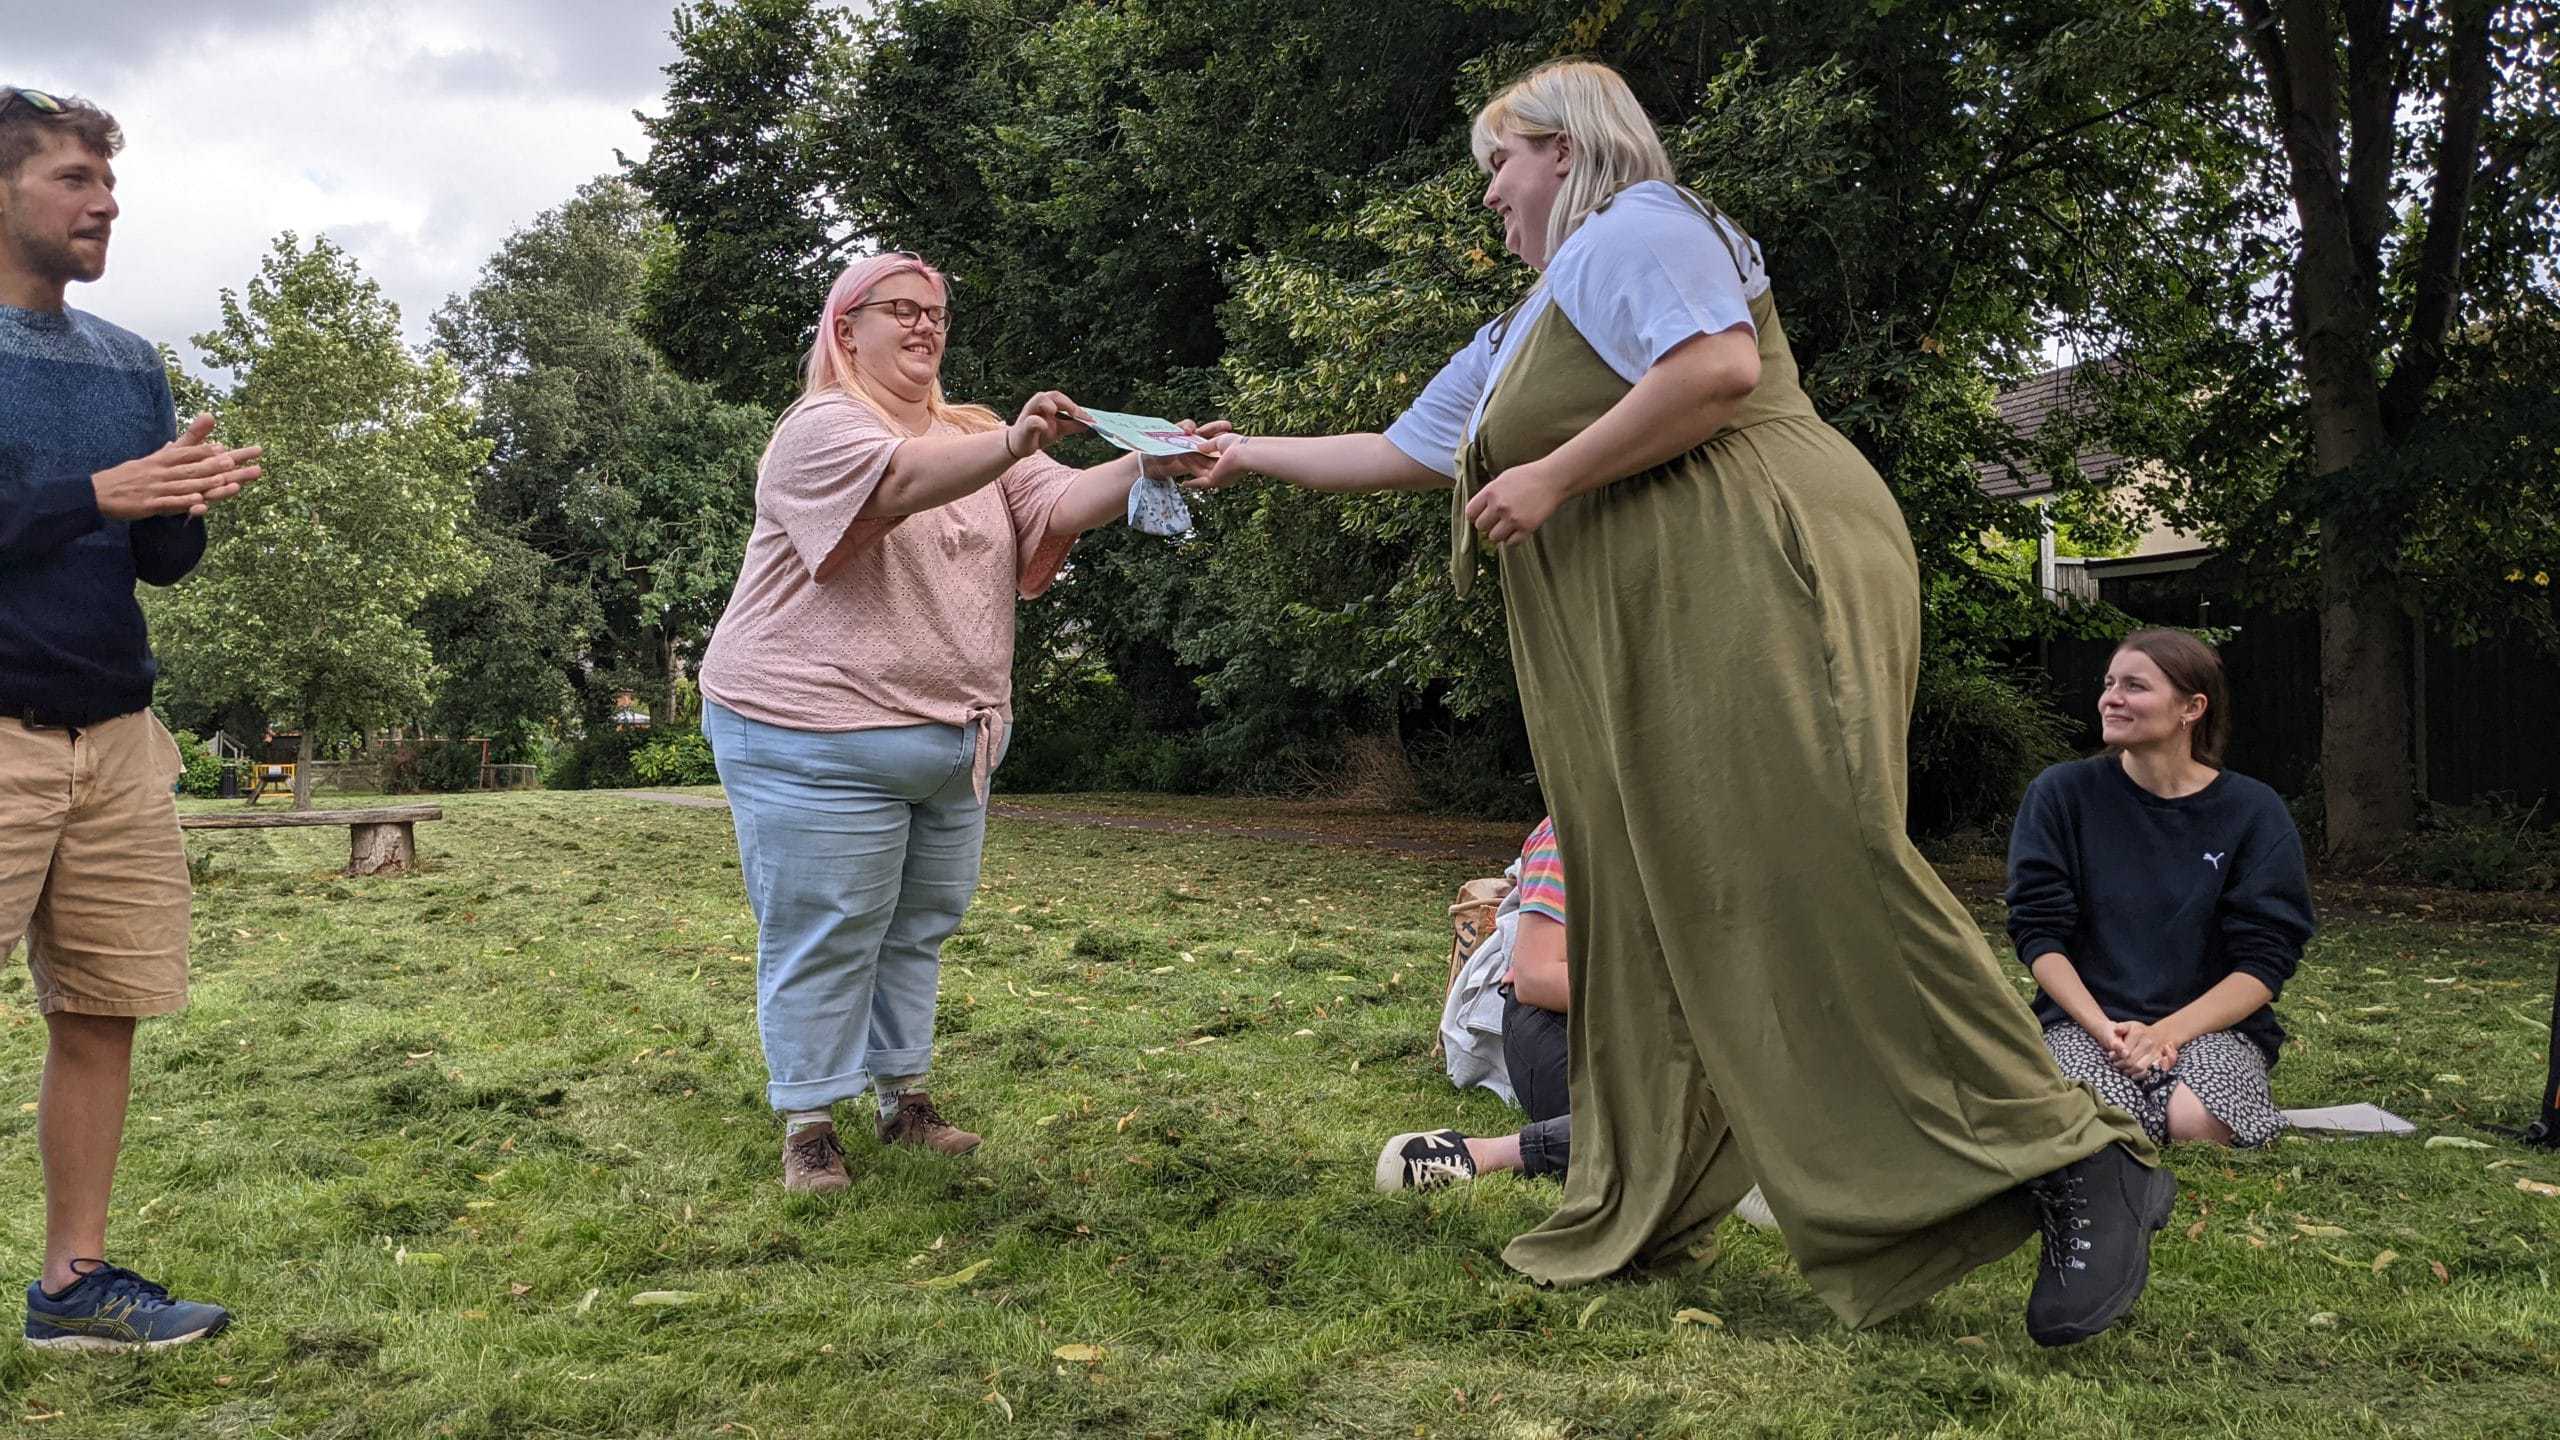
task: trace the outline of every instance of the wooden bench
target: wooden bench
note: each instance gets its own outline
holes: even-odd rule
[[[235,830],[345,825],[351,830],[351,859],[345,873],[350,875],[405,874],[415,863],[414,824],[442,819],[441,808],[432,804],[361,809],[288,812],[191,814],[179,817],[182,830]]]

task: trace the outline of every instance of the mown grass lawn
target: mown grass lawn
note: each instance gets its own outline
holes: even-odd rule
[[[948,952],[937,1090],[956,1119],[990,1136],[966,1161],[854,1145],[852,1191],[816,1202],[783,1196],[752,1025],[751,937],[725,814],[595,795],[454,798],[420,837],[430,868],[405,880],[345,880],[343,830],[199,834],[194,1006],[146,1031],[113,1233],[120,1258],[240,1313],[219,1341],[149,1358],[66,1359],[0,1345],[0,1425],[56,1436],[1756,1436],[2528,1436],[2560,1425],[2560,1203],[2516,1182],[2560,1182],[2560,1160],[2502,1144],[2471,1122],[2520,1118],[2540,1077],[2554,925],[2339,914],[2286,1002],[2300,1042],[2278,1074],[2287,1104],[2371,1099],[2480,1148],[2292,1139],[2260,1155],[2174,1152],[2184,1189],[2145,1304],[2121,1331],[2067,1353],[2036,1351],[2018,1324],[2032,1257],[2025,1250],[1879,1331],[1846,1334],[1808,1297],[1774,1239],[1729,1224],[1720,1260],[1569,1293],[1540,1292],[1502,1269],[1496,1251],[1549,1207],[1554,1189],[1507,1179],[1425,1199],[1372,1194],[1369,1162],[1386,1132],[1444,1122],[1493,1131],[1514,1121],[1489,1095],[1454,1095],[1429,1059],[1450,891],[1471,867],[1246,840],[998,822],[977,910]],[[32,1275],[40,1241],[32,1101],[42,1045],[21,965],[0,982],[0,1270]]]

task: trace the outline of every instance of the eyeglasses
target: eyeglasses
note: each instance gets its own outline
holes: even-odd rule
[[[876,308],[888,308],[892,319],[906,328],[914,329],[920,320],[928,322],[934,330],[948,332],[951,315],[948,305],[925,305],[911,299],[900,298],[881,301],[867,302],[847,307],[848,312]]]
[[[63,100],[47,92],[26,87],[12,86],[0,86],[0,112],[4,112],[13,104],[22,101],[31,108],[45,114],[64,114],[70,108]]]

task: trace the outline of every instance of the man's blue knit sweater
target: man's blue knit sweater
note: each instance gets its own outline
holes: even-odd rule
[[[128,523],[105,519],[98,511],[91,476],[160,448],[175,437],[174,405],[159,353],[141,338],[78,310],[42,311],[0,305],[0,714],[55,724],[88,724],[141,709],[150,702],[156,671],[135,589],[137,580],[170,586],[188,574],[201,558],[206,538],[202,522],[177,515]]]

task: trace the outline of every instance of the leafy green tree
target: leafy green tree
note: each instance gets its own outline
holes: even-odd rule
[[[1997,390],[2041,371],[2057,339],[2091,355],[2133,350],[2178,362],[2109,398],[2110,414],[2157,427],[2242,344],[2197,326],[2282,278],[2282,247],[2233,240],[2275,233],[2281,210],[2253,136],[2230,120],[2250,96],[2245,61],[2214,14],[2194,7],[2049,0],[1986,8],[1833,0],[1777,7],[1712,0],[1500,0],[1432,6],[1179,0],[1125,7],[1070,0],[892,0],[833,44],[823,15],[792,0],[697,5],[656,151],[633,174],[672,222],[680,250],[650,302],[662,340],[683,316],[813,314],[828,273],[852,241],[917,248],[953,270],[959,312],[946,374],[956,394],[1001,405],[1040,385],[1163,414],[1234,412],[1250,428],[1311,432],[1385,424],[1475,327],[1520,297],[1531,278],[1499,250],[1464,143],[1470,109],[1531,62],[1584,52],[1618,63],[1667,132],[1682,173],[1766,243],[1790,337],[1816,400],[1876,464],[1904,504],[1927,577],[1934,656],[1993,657],[2037,634],[2109,618],[2055,611],[2014,574],[2003,538],[2035,533],[2036,515],[1980,493],[1974,466],[1990,455],[2071,477],[2069,425],[2024,445],[1996,417]],[[1517,735],[1506,649],[1492,586],[1462,604],[1445,586],[1446,502],[1427,496],[1334,501],[1262,491],[1202,505],[1199,541],[1175,547],[1115,534],[1087,543],[1053,604],[1026,610],[1022,678],[1092,693],[1090,661],[1105,663],[1135,727],[1198,728],[1230,780],[1268,776],[1273,755],[1357,737]],[[2066,523],[2100,534],[2127,522],[2122,496],[2069,481],[2051,503]],[[669,343],[678,366],[734,389],[758,383],[735,354]],[[784,182],[754,196],[717,188],[746,153],[770,153]],[[695,262],[741,245],[764,256],[759,267]],[[1478,759],[1517,770],[1517,748]]]
[[[578,696],[568,677],[577,673],[586,638],[598,627],[590,594],[583,586],[554,583],[555,562],[504,531],[488,529],[476,519],[469,528],[471,544],[489,560],[486,571],[471,589],[429,598],[419,618],[437,664],[438,688],[426,723],[433,734],[453,738],[488,737],[498,763],[519,763],[533,753],[541,736],[561,731],[578,718]]]
[[[302,732],[295,804],[307,809],[317,742],[423,714],[433,691],[433,656],[416,616],[429,597],[469,587],[485,565],[464,534],[476,477],[487,455],[456,369],[439,355],[415,356],[400,340],[398,313],[350,257],[323,236],[306,245],[287,232],[242,292],[224,291],[221,325],[193,340],[206,359],[239,377],[223,402],[226,438],[265,446],[266,478],[211,516],[204,564],[160,608],[162,651],[203,693],[243,697]]]
[[[2283,288],[2217,314],[2224,331],[2258,340],[2286,369],[2260,390],[2276,407],[2280,448],[2232,444],[2224,427],[2203,433],[2171,487],[2208,529],[2298,577],[2320,612],[2323,708],[2321,771],[2329,853],[2340,862],[2372,862],[2412,829],[2416,813],[2408,696],[2413,612],[2430,613],[2466,633],[2519,613],[2555,641],[2547,594],[2518,583],[2560,549],[2560,489],[2550,458],[2560,447],[2560,416],[2551,388],[2560,208],[2560,21],[2547,6],[2486,0],[2347,0],[2321,4],[2239,0],[2224,12],[2227,47],[2254,62],[2255,102],[2234,113],[2272,159],[2260,184],[2290,209],[2276,235]],[[2207,468],[2237,449],[2249,486],[2216,485]],[[2235,378],[2266,381],[2264,364]]]
[[[653,274],[646,327],[680,368],[732,394],[780,400],[792,380],[773,360],[797,355],[833,273],[851,247],[914,249],[952,273],[957,314],[944,378],[953,395],[1007,408],[1038,388],[1061,387],[1095,404],[1181,416],[1215,413],[1233,261],[1294,237],[1380,178],[1415,178],[1443,167],[1449,151],[1414,144],[1453,125],[1458,62],[1527,33],[1533,22],[1511,6],[1233,3],[1127,7],[1049,1],[886,4],[843,35],[820,7],[779,1],[694,6],[677,30],[682,50],[649,158],[629,171],[672,222],[679,258]],[[1207,550],[1106,531],[1083,544],[1074,570],[1042,605],[1026,608],[1022,680],[1037,685],[1052,635],[1105,659],[1144,729],[1185,731],[1199,726],[1198,666],[1182,657],[1182,638],[1223,604],[1206,583]],[[752,188],[734,162],[747,152],[767,158]],[[1256,750],[1239,735],[1229,749],[1248,767]]]
[[[544,563],[519,574],[535,587],[516,597],[533,610],[581,627],[565,644],[546,647],[588,724],[602,722],[618,689],[671,696],[717,619],[738,570],[751,520],[754,468],[772,421],[760,406],[730,404],[671,372],[636,328],[648,274],[668,261],[669,235],[638,191],[620,178],[594,181],[508,240],[485,267],[479,284],[436,316],[437,340],[475,385],[492,457],[478,503],[479,524],[518,541]]]
[[[174,731],[192,731],[209,737],[220,731],[234,737],[256,737],[267,727],[263,710],[246,695],[202,688],[208,684],[220,685],[223,677],[200,675],[183,666],[169,665],[166,654],[154,702]],[[224,395],[216,386],[188,372],[172,346],[162,342],[160,350],[180,421],[195,414],[221,411]],[[165,599],[171,592],[154,587],[139,594],[155,638],[161,634]],[[230,438],[218,430],[218,438]]]
[[[637,326],[683,374],[712,384],[724,399],[779,408],[792,394],[794,368],[834,268],[870,216],[844,212],[831,162],[874,163],[870,157],[836,155],[815,134],[846,85],[848,17],[826,0],[685,0],[674,13],[678,59],[669,67],[666,114],[641,118],[652,143],[646,159],[624,162],[630,179],[672,226],[678,245],[659,253],[647,273]]]

